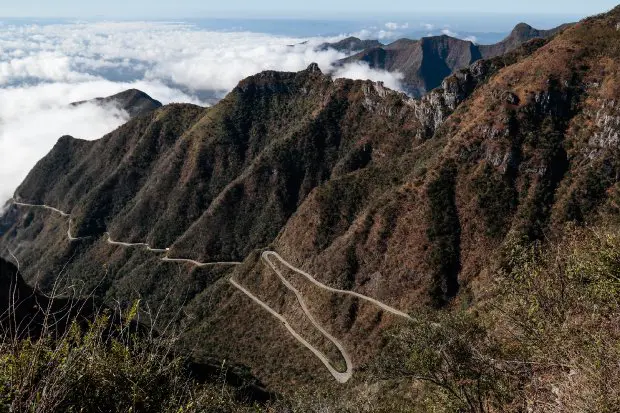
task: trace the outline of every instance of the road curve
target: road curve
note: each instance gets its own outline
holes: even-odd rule
[[[229,281],[233,286],[242,292],[280,321],[294,338],[307,348],[321,361],[336,380],[340,383],[346,383],[352,376],[353,369],[351,361],[348,355],[339,342],[325,332],[332,342],[337,345],[343,356],[347,365],[347,370],[344,372],[339,372],[333,368],[329,360],[323,353],[308,342],[292,328],[286,319],[234,280],[230,277]],[[320,331],[324,331],[320,326],[316,325]],[[304,308],[307,316],[309,315]],[[308,317],[314,320],[311,316]]]
[[[149,248],[149,245],[145,243],[129,243],[117,241],[112,240],[111,236],[109,232],[105,232],[104,235],[106,235],[107,239],[107,243],[111,245],[122,246],[127,248],[134,247],[142,247]]]
[[[295,288],[269,260],[268,256],[275,253],[271,251],[266,251],[260,256],[272,269],[277,275],[285,286],[294,293],[304,313],[315,328],[337,347],[344,359],[346,364],[346,371],[337,375],[334,374],[335,371],[330,364],[328,368],[336,380],[341,381],[339,380],[346,377],[345,382],[352,376],[353,366],[350,356],[342,344],[333,336],[328,332],[317,322],[304,300],[300,291]],[[327,367],[326,361],[322,360]]]
[[[93,238],[89,236],[87,237],[73,237],[71,233],[71,229],[72,219],[70,218],[68,223],[67,236],[70,242],[75,242],[83,240]],[[63,216],[67,216],[69,215],[65,215]]]
[[[16,205],[21,206],[29,207],[42,208],[47,209],[59,214],[64,217],[69,217],[69,214],[66,213],[60,210],[53,207],[51,207],[47,205],[40,205],[23,203],[19,202],[14,199],[10,199],[9,202],[11,202]]]
[[[413,322],[415,320],[407,314],[383,303],[375,299],[353,291],[337,289],[326,285],[317,280],[309,274],[285,261],[276,251],[264,251],[262,257],[268,264],[278,275],[281,279],[283,278],[280,271],[275,266],[270,259],[270,257],[274,257],[291,270],[303,276],[318,287],[331,292],[349,295],[362,299],[371,303],[390,313],[406,319]]]
[[[24,207],[37,208],[43,208],[59,214],[63,217],[68,218],[68,229],[66,234],[69,241],[72,242],[79,241],[91,238],[91,236],[85,237],[74,237],[71,233],[71,229],[72,219],[68,213],[53,207],[46,205],[41,205],[19,202],[14,199],[8,200],[15,205]],[[120,246],[125,248],[144,247],[147,251],[155,253],[168,253],[171,248],[152,248],[146,243],[130,243],[113,240],[109,232],[105,232],[106,238],[106,242],[111,245]],[[201,267],[221,265],[240,265],[242,262],[200,262],[192,259],[176,258],[170,258],[166,256],[161,258],[162,261],[169,262],[173,262],[190,264],[197,267]]]

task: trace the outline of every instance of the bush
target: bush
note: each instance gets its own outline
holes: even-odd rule
[[[54,325],[46,324],[39,338],[23,338],[7,333],[0,339],[0,411],[13,412],[196,412],[200,411],[237,412],[246,411],[249,407],[236,403],[225,385],[202,385],[192,381],[184,371],[184,359],[173,353],[176,339],[136,333],[135,323],[130,322],[138,310],[137,303],[121,322],[108,311],[103,311],[85,327],[74,320],[65,333],[58,337],[53,334]]]
[[[509,331],[510,335],[504,334],[505,345],[519,346],[530,354],[529,362],[535,367],[525,400],[529,406],[550,406],[541,411],[594,412],[613,412],[620,406],[620,389],[617,385],[620,379],[620,261],[620,233],[617,227],[611,225],[591,229],[567,228],[562,239],[544,248],[539,245],[524,247],[517,244],[511,245],[507,252],[508,269],[503,271],[497,283],[498,299],[492,312],[497,327]]]
[[[394,335],[386,351],[391,362],[382,366],[383,372],[396,372],[401,377],[406,377],[418,383],[419,400],[417,410],[439,412],[485,412],[502,410],[513,402],[519,392],[520,378],[527,374],[529,367],[513,361],[522,357],[519,353],[502,345],[490,332],[477,314],[464,311],[452,313],[446,311],[424,315],[424,321],[418,321]]]
[[[608,224],[597,228],[567,227],[560,239],[546,243],[523,243],[522,239],[507,242],[502,262],[490,287],[479,294],[476,304],[468,308],[448,308],[444,310],[418,314],[417,321],[392,332],[377,369],[380,376],[385,380],[409,381],[412,392],[412,411],[455,412],[617,412],[620,405],[620,258],[620,232],[615,225]]]

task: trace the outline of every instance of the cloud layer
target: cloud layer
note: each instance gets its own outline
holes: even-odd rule
[[[131,88],[138,88],[164,103],[185,102],[207,105],[207,98],[219,98],[232,89],[240,80],[263,70],[299,71],[315,61],[325,71],[331,71],[331,63],[346,56],[334,50],[315,51],[317,44],[342,38],[318,38],[304,39],[247,32],[206,31],[184,23],[123,22],[104,22],[49,25],[0,25],[0,156],[0,203],[12,196],[13,191],[37,161],[47,153],[59,137],[66,134],[83,139],[97,139],[125,122],[128,115],[117,109],[88,105],[70,109],[69,103],[113,94]],[[355,64],[340,68],[334,73],[335,77],[381,80],[390,88],[400,89],[399,75],[371,69],[367,66]]]

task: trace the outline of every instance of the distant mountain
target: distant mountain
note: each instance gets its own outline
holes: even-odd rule
[[[525,23],[518,23],[507,37],[500,42],[492,45],[478,45],[483,59],[500,55],[515,49],[527,41],[537,38],[541,38],[545,39],[553,36],[565,29],[573,25],[574,24],[565,24],[549,30],[542,30],[536,29]]]
[[[27,281],[49,289],[60,273],[68,285],[81,285],[108,299],[128,303],[136,299],[147,301],[163,321],[184,317],[183,344],[202,360],[214,355],[248,366],[272,388],[293,393],[304,385],[335,385],[325,366],[292,336],[291,328],[322,350],[338,367],[345,364],[341,352],[314,327],[318,323],[343,342],[360,377],[339,388],[359,391],[373,375],[373,362],[385,347],[386,331],[400,322],[394,315],[354,295],[325,291],[292,267],[300,268],[327,286],[369,296],[408,313],[466,308],[485,298],[503,254],[523,245],[525,252],[572,227],[617,218],[620,211],[620,102],[618,10],[580,22],[550,39],[534,39],[503,55],[482,60],[486,49],[445,36],[417,41],[402,40],[382,49],[383,62],[408,64],[431,76],[431,68],[444,67],[447,78],[419,100],[369,81],[330,78],[314,64],[297,73],[266,71],[243,80],[220,102],[209,109],[187,104],[170,104],[134,119],[95,142],[64,136],[30,173],[14,194],[20,202],[49,205],[71,214],[68,218],[47,209],[12,204],[0,220],[0,256],[15,250]],[[299,297],[280,280],[277,270],[304,296],[315,320],[301,316]],[[284,322],[228,281],[232,278],[289,322]],[[262,252],[276,251],[288,262],[266,263]],[[424,361],[436,342],[429,338],[428,346],[415,356]],[[528,365],[522,376],[553,374],[547,369],[532,371]],[[567,277],[578,279],[579,263],[566,270]],[[560,303],[561,291],[545,291]],[[73,236],[90,238],[70,242],[66,227]],[[497,334],[514,346],[504,329]],[[459,374],[455,389],[465,382]],[[217,266],[234,260],[235,266]],[[566,378],[568,369],[556,370]],[[474,59],[472,66],[456,70]],[[474,365],[483,359],[474,354]]]
[[[537,30],[523,22],[516,26],[508,37],[495,45],[477,45],[470,41],[463,40],[445,35],[423,38],[419,40],[401,39],[387,45],[374,46],[342,60],[337,64],[343,64],[357,62],[367,62],[370,67],[395,72],[399,72],[404,75],[403,84],[407,92],[416,97],[420,97],[440,85],[445,78],[456,71],[467,67],[476,61],[502,55],[535,38],[549,38],[570,25],[564,25],[551,30]]]
[[[162,106],[162,103],[152,98],[147,94],[137,89],[130,89],[108,97],[101,98],[101,97],[86,101],[82,101],[71,103],[71,106],[78,106],[87,103],[95,103],[101,105],[113,105],[127,112],[131,118],[148,113]]]
[[[344,39],[337,42],[331,43],[324,43],[318,46],[316,50],[320,51],[324,51],[330,49],[330,48],[341,52],[350,53],[360,51],[371,48],[377,47],[381,47],[383,45],[377,40],[362,40],[356,37],[349,37]]]

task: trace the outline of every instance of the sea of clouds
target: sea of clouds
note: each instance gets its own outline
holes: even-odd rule
[[[316,51],[316,46],[327,41],[335,41],[344,37],[297,38],[250,32],[208,31],[186,23],[140,22],[111,22],[40,25],[34,24],[5,24],[0,23],[0,204],[11,197],[15,189],[38,160],[48,152],[60,136],[69,135],[83,139],[97,139],[124,123],[129,117],[119,109],[90,104],[70,108],[70,103],[114,94],[130,88],[138,88],[163,103],[184,102],[207,105],[222,97],[242,79],[264,70],[299,71],[315,61],[325,71],[336,77],[379,80],[395,90],[400,88],[400,75],[370,69],[366,64],[353,64],[333,70],[332,63],[346,56],[334,50]]]

